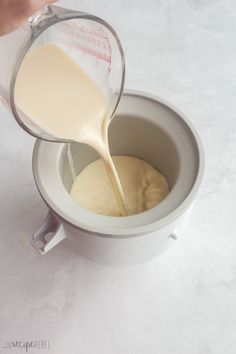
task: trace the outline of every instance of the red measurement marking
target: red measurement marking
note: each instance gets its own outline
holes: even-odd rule
[[[111,62],[112,54],[112,50],[109,39],[108,38],[106,34],[107,43],[109,54],[109,65],[108,70],[109,74],[111,71]]]
[[[82,51],[83,52],[87,53],[107,62],[110,64],[110,57],[102,53],[92,49],[86,46],[80,44],[77,42],[76,44],[74,41],[66,40],[67,44],[76,48]]]
[[[66,21],[64,21],[60,23],[62,24],[62,25],[69,28],[74,31],[78,30],[78,31],[97,37],[102,38],[106,38],[103,31],[97,30],[98,31],[92,30],[88,27],[80,25],[77,23],[76,22],[70,23]]]
[[[100,26],[96,31],[92,30],[88,27],[81,25],[74,21],[69,23],[68,21],[61,22],[61,26],[63,26],[63,31],[66,36],[75,39],[72,41],[68,38],[66,39],[67,43],[80,50],[84,52],[94,56],[101,60],[107,61],[109,65],[108,68],[108,72],[111,72],[111,60],[112,50],[109,39],[105,31]],[[107,53],[103,53],[85,45],[80,45],[79,41],[85,42],[89,44],[100,47],[101,49],[104,48]]]

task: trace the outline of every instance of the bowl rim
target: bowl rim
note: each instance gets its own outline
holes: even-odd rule
[[[104,229],[101,231],[91,225],[83,225],[82,222],[77,225],[65,215],[57,205],[50,199],[45,191],[40,179],[38,168],[38,159],[40,147],[44,141],[38,139],[35,144],[33,153],[32,166],[34,178],[39,193],[50,210],[61,220],[75,229],[80,230],[84,232],[96,234],[96,236],[104,237],[125,238],[141,236],[161,229],[169,225],[174,222],[183,215],[185,211],[190,208],[196,197],[203,178],[205,165],[205,159],[203,147],[198,131],[196,129],[183,112],[164,99],[146,92],[138,90],[128,89],[130,90],[124,90],[122,96],[133,96],[139,98],[144,98],[161,104],[171,110],[180,117],[190,130],[195,140],[199,161],[198,171],[192,187],[185,199],[169,214],[158,220],[146,225],[121,229],[117,228],[109,229]],[[111,218],[113,217],[101,215],[104,218]]]

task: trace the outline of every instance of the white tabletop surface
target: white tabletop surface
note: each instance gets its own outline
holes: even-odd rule
[[[36,189],[31,170],[31,159],[34,140],[18,127],[11,115],[0,107],[0,328],[0,354],[25,352],[21,348],[3,349],[10,341],[48,341],[50,349],[29,349],[29,353],[75,354],[235,354],[236,348],[236,123],[236,2],[232,0],[181,0],[177,1],[155,0],[63,1],[65,6],[91,12],[110,22],[119,34],[125,51],[127,68],[126,87],[144,90],[169,100],[187,114],[199,131],[204,144],[206,156],[206,172],[202,189],[183,239],[176,242],[174,246],[160,257],[143,265],[128,267],[114,267],[98,265],[78,257],[66,244],[60,245],[42,258],[30,245],[30,236],[39,226],[47,210]]]

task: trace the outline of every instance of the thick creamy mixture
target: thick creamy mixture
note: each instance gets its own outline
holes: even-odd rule
[[[95,149],[100,155],[104,161],[106,168],[113,190],[120,215],[126,215],[126,211],[123,192],[119,179],[110,155],[108,143],[108,129],[110,117],[107,111],[108,107],[108,103],[106,98],[96,84],[77,63],[72,60],[64,51],[57,46],[49,43],[34,49],[27,53],[20,67],[17,77],[15,87],[15,99],[17,107],[29,118],[45,131],[55,137],[86,143]]]
[[[110,120],[110,116],[107,111],[109,107],[108,100],[96,84],[77,63],[72,60],[65,52],[56,45],[48,43],[28,52],[21,65],[17,76],[15,88],[15,101],[19,110],[46,132],[55,137],[71,141],[83,142],[94,148],[100,155],[102,159],[90,165],[76,178],[71,191],[71,196],[83,206],[98,213],[109,215],[129,215],[138,213],[151,208],[164,198],[168,191],[168,187],[164,178],[151,166],[145,162],[132,157],[114,157],[115,167],[110,155],[108,143],[108,128]]]
[[[23,61],[18,72],[15,87],[15,99],[17,106],[21,110],[33,121],[45,131],[54,136],[65,139],[78,141],[83,139],[85,134],[91,134],[91,129],[90,125],[94,124],[94,129],[98,130],[107,110],[107,100],[101,91],[77,63],[72,60],[64,51],[57,46],[49,43],[28,52]]]
[[[121,182],[125,197],[126,210],[128,215],[132,215],[142,212],[151,208],[158,204],[169,192],[168,185],[164,177],[154,168],[148,163],[140,159],[129,156],[112,156],[113,160]],[[94,212],[101,214],[113,216],[119,216],[113,192],[106,173],[103,161],[100,159],[90,164],[78,175],[71,188],[71,197],[82,206]]]

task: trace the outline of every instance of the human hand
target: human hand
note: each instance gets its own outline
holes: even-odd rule
[[[16,28],[21,26],[27,19],[29,17],[42,8],[46,5],[55,2],[55,0],[0,0],[0,35],[3,35],[7,33],[15,30]]]

